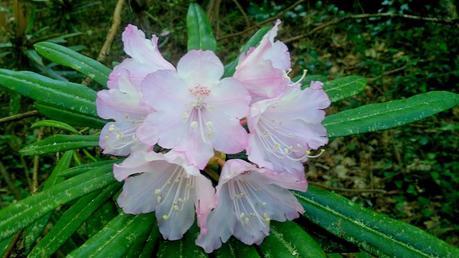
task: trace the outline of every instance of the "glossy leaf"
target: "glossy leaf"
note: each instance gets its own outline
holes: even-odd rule
[[[32,72],[22,71],[18,72],[4,69],[0,69],[0,85],[5,88],[46,104],[53,105],[58,107],[92,116],[97,116],[95,103],[96,97],[96,92],[93,90],[83,85],[74,83],[55,80],[49,78]]]
[[[235,257],[254,258],[259,258],[260,256],[257,251],[255,247],[256,246],[249,246],[239,241],[234,238],[230,238],[225,244],[224,243],[220,249],[216,250],[215,255],[218,258],[231,258]]]
[[[355,244],[361,248],[377,256],[404,257],[459,257],[459,250],[451,246],[429,234],[415,227],[400,221],[395,220],[362,207],[347,199],[334,193],[312,186],[311,185],[306,193],[294,192],[298,199],[302,204],[305,210],[304,216],[330,232]]]
[[[335,102],[340,100],[357,94],[365,88],[366,84],[366,80],[364,77],[351,75],[353,76],[348,76],[325,82],[324,85],[324,89],[327,94],[332,102]]]
[[[119,160],[100,160],[102,161],[98,161],[84,164],[70,168],[67,169],[63,171],[59,175],[62,177],[70,177],[87,172],[100,168],[111,168],[115,163],[120,162],[122,162]]]
[[[58,134],[49,137],[27,146],[20,150],[20,153],[24,155],[39,155],[48,153],[52,153],[74,149],[86,147],[94,147],[99,145],[99,135],[62,135]]]
[[[142,251],[139,256],[139,258],[148,258],[154,256],[154,252],[153,254],[154,248],[156,243],[160,238],[159,228],[156,226],[156,222],[155,221],[151,230],[150,234],[147,239],[142,249]]]
[[[94,128],[102,128],[107,121],[97,117],[70,110],[60,107],[41,103],[37,102],[35,106],[40,113],[52,119],[67,123],[71,125],[82,127],[84,126]]]
[[[109,74],[111,71],[110,69],[99,62],[93,59],[83,55],[73,50],[57,44],[50,42],[41,42],[35,44],[34,47],[39,54],[55,63],[69,67],[89,77],[100,84],[100,85],[105,86],[108,79]]]
[[[296,223],[288,221],[289,222],[271,222],[270,234],[263,242],[260,248],[265,257],[294,257],[317,258],[326,257],[326,255],[317,242]]]
[[[80,257],[84,258],[93,257],[99,257],[103,258],[108,257],[123,257],[134,242],[139,241],[139,239],[146,240],[155,221],[153,212],[149,214],[144,214],[135,216],[123,214],[117,216],[100,231],[83,244],[82,246],[70,253],[67,257]]]
[[[160,242],[159,249],[156,255],[159,258],[179,257],[196,258],[203,258],[208,256],[205,253],[202,248],[198,247],[195,243],[195,239],[197,238],[199,232],[196,225],[193,225],[184,236],[181,240],[171,241],[163,240]]]
[[[187,28],[188,36],[188,50],[196,49],[207,50],[215,51],[217,46],[215,38],[213,34],[212,29],[206,14],[199,5],[195,3],[191,3],[189,6],[186,19]]]
[[[89,193],[102,188],[115,182],[110,170],[104,169],[106,170],[98,170],[91,173],[87,173],[77,176],[51,187],[47,190],[36,194],[0,210],[0,241],[13,234],[19,230],[27,226],[37,219],[41,217],[45,214],[70,201]]]
[[[5,239],[1,241],[0,242],[0,257],[7,257],[6,254],[11,243],[14,237],[15,236],[11,236],[11,237]]]
[[[226,65],[225,66],[225,71],[224,76],[227,77],[232,76],[234,73],[239,60],[239,56],[246,53],[250,48],[257,46],[262,39],[263,37],[271,28],[270,26],[265,26],[261,28],[256,32],[252,36],[240,49],[240,54],[232,61]]]
[[[327,129],[329,137],[336,137],[375,131],[395,127],[422,119],[455,106],[459,103],[459,95],[454,93],[443,91],[431,91],[431,92],[420,94],[406,99],[390,101],[385,103],[371,104],[348,110],[343,111],[326,117],[323,123]]]
[[[103,204],[99,209],[94,212],[90,218],[85,222],[86,226],[86,233],[88,237],[91,237],[98,233],[101,229],[107,225],[112,219],[116,217],[119,213],[115,204],[113,200],[109,200]]]
[[[115,184],[108,187],[99,192],[95,192],[82,197],[66,211],[64,213],[45,236],[34,248],[28,256],[29,257],[50,257],[94,212],[98,208],[119,189],[119,185]]]
[[[51,212],[44,215],[40,218],[35,221],[24,230],[24,244],[26,251],[31,250],[32,246],[36,241],[42,233],[48,223],[50,217],[52,213]],[[58,183],[64,179],[60,175],[60,173],[69,167],[73,156],[73,151],[67,151],[59,160],[49,176],[43,185],[43,192]]]
[[[36,122],[33,124],[32,124],[31,128],[44,127],[50,127],[57,128],[69,131],[69,132],[76,133],[77,135],[78,131],[75,128],[70,125],[60,121],[52,120],[41,120],[37,122]]]

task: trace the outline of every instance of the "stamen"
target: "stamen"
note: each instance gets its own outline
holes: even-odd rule
[[[318,154],[314,155],[310,155],[311,151],[309,150],[308,150],[305,152],[308,158],[317,158],[321,156],[325,151],[324,149],[320,149],[320,152]]]

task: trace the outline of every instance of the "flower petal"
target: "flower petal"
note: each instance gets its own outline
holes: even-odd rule
[[[155,158],[159,159],[159,154],[150,151],[146,150],[140,150],[134,152],[120,164],[115,164],[113,167],[113,173],[115,178],[119,181],[125,180],[128,176],[140,173],[149,172],[152,167],[150,163]],[[168,163],[163,163],[157,162],[155,165],[155,169],[161,171],[166,170],[165,165]]]
[[[218,194],[219,203],[216,209],[211,212],[207,220],[208,228],[204,229],[204,231],[201,227],[201,232],[198,237],[196,241],[196,245],[200,246],[206,251],[204,252],[210,253],[219,248],[233,235],[235,225],[237,220],[235,216],[233,216],[234,211],[233,210],[232,201],[230,198],[229,193],[227,188],[223,188]]]
[[[208,216],[212,209],[215,208],[216,204],[215,189],[212,185],[211,181],[202,175],[198,175],[196,178],[196,188],[197,196],[195,205],[196,209],[198,224],[201,229],[201,231],[206,232],[208,227],[206,225]]]
[[[180,77],[184,79],[187,83],[189,87],[192,87],[198,85],[209,87],[218,83],[219,80],[223,74],[224,69],[223,65],[217,56],[211,51],[195,50],[191,50],[185,55],[180,59],[177,65],[177,70]]]
[[[160,53],[157,44],[159,39],[154,35],[151,40],[151,41],[145,38],[144,32],[140,30],[135,26],[129,24],[125,29],[125,30],[122,34],[122,38],[124,45],[124,51],[135,60],[140,63],[149,66],[152,71],[163,69],[168,69],[173,70],[174,68],[171,64],[164,59]]]
[[[155,190],[155,194],[159,192],[158,197],[160,201],[156,209],[156,215],[160,231],[164,239],[169,240],[176,240],[182,238],[183,234],[190,228],[194,221],[194,212],[195,214],[194,204],[196,197],[196,177],[187,175],[182,168],[177,170],[173,170],[166,182],[162,186],[160,191]]]
[[[283,221],[293,219],[299,216],[299,212],[302,213],[303,209],[294,196],[287,189],[280,187],[277,180],[266,176],[266,174],[271,172],[259,169],[255,166],[242,160],[233,159],[226,162],[223,168],[217,189],[218,205],[209,215],[207,231],[201,231],[196,243],[204,248],[206,252],[211,252],[215,249],[220,247],[222,243],[227,241],[232,234],[246,244],[250,245],[255,243],[259,244],[269,232],[269,220]]]
[[[132,148],[139,143],[135,136],[135,132],[137,127],[137,124],[127,121],[120,122],[110,122],[105,125],[102,130],[100,136],[99,140],[99,144],[102,149],[104,154],[111,154],[121,156],[125,156],[130,153]]]
[[[166,180],[168,173],[157,173],[152,171],[147,173],[143,173],[139,175],[130,177],[126,179],[124,184],[122,193],[119,196],[117,200],[118,205],[123,209],[123,212],[130,214],[137,214],[146,213],[154,211],[157,204],[156,196],[154,194],[155,189],[159,188]]]
[[[276,97],[282,93],[286,90],[289,84],[289,79],[285,76],[283,71],[279,69],[273,67],[271,61],[261,60],[253,64],[241,67],[237,67],[235,72],[234,77],[235,78],[243,83],[247,90],[251,93],[253,102],[263,99]]]
[[[210,110],[215,113],[218,113],[227,117],[232,118],[240,119],[248,115],[249,110],[249,106],[251,99],[249,92],[245,88],[243,84],[237,80],[233,78],[225,78],[216,86],[212,88],[211,95],[207,97],[206,102]]]

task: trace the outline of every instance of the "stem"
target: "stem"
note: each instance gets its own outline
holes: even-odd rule
[[[33,162],[32,181],[32,193],[34,193],[38,191],[38,178],[39,160],[39,156],[37,155],[36,154],[33,158]],[[43,130],[41,127],[38,132],[37,139],[38,141],[41,140],[43,134]]]
[[[39,114],[37,110],[34,110],[23,113],[17,114],[10,116],[2,118],[0,118],[0,123],[8,122],[11,121],[20,120],[24,118],[31,117],[36,115]]]
[[[325,28],[342,22],[349,19],[364,19],[378,17],[403,18],[402,19],[416,20],[428,22],[441,23],[451,25],[458,25],[459,19],[444,19],[432,17],[424,17],[411,15],[388,13],[375,13],[373,14],[363,14],[351,15],[331,20],[331,21],[322,24],[316,27],[308,32],[288,39],[283,41],[285,43],[289,43],[309,36]]]
[[[124,3],[124,0],[118,0],[114,10],[113,16],[113,20],[110,28],[108,32],[104,43],[100,50],[99,54],[98,55],[97,60],[101,62],[105,60],[105,59],[108,55],[110,51],[111,46],[120,26],[121,22],[121,14]],[[82,84],[87,85],[93,80],[89,77],[87,77],[83,80]]]
[[[385,190],[381,189],[352,189],[344,188],[332,187],[317,183],[311,182],[308,183],[311,185],[317,186],[328,190],[343,192],[363,193],[380,193],[385,194],[386,192]]]
[[[9,175],[4,166],[2,162],[0,162],[0,174],[4,179],[7,185],[10,190],[14,195],[16,200],[19,200],[20,198],[20,193],[18,189],[17,189]]]
[[[283,10],[276,15],[263,21],[252,26],[242,31],[234,33],[228,34],[218,38],[218,40],[221,40],[244,34],[249,32],[255,29],[259,28],[264,25],[273,21],[281,17],[287,12],[294,8],[298,5],[304,2],[304,0],[300,0],[296,2]]]

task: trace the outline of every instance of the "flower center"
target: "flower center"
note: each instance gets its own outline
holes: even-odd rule
[[[211,92],[211,90],[207,87],[199,85],[197,85],[189,90],[192,95],[196,97],[201,98],[209,96]]]

